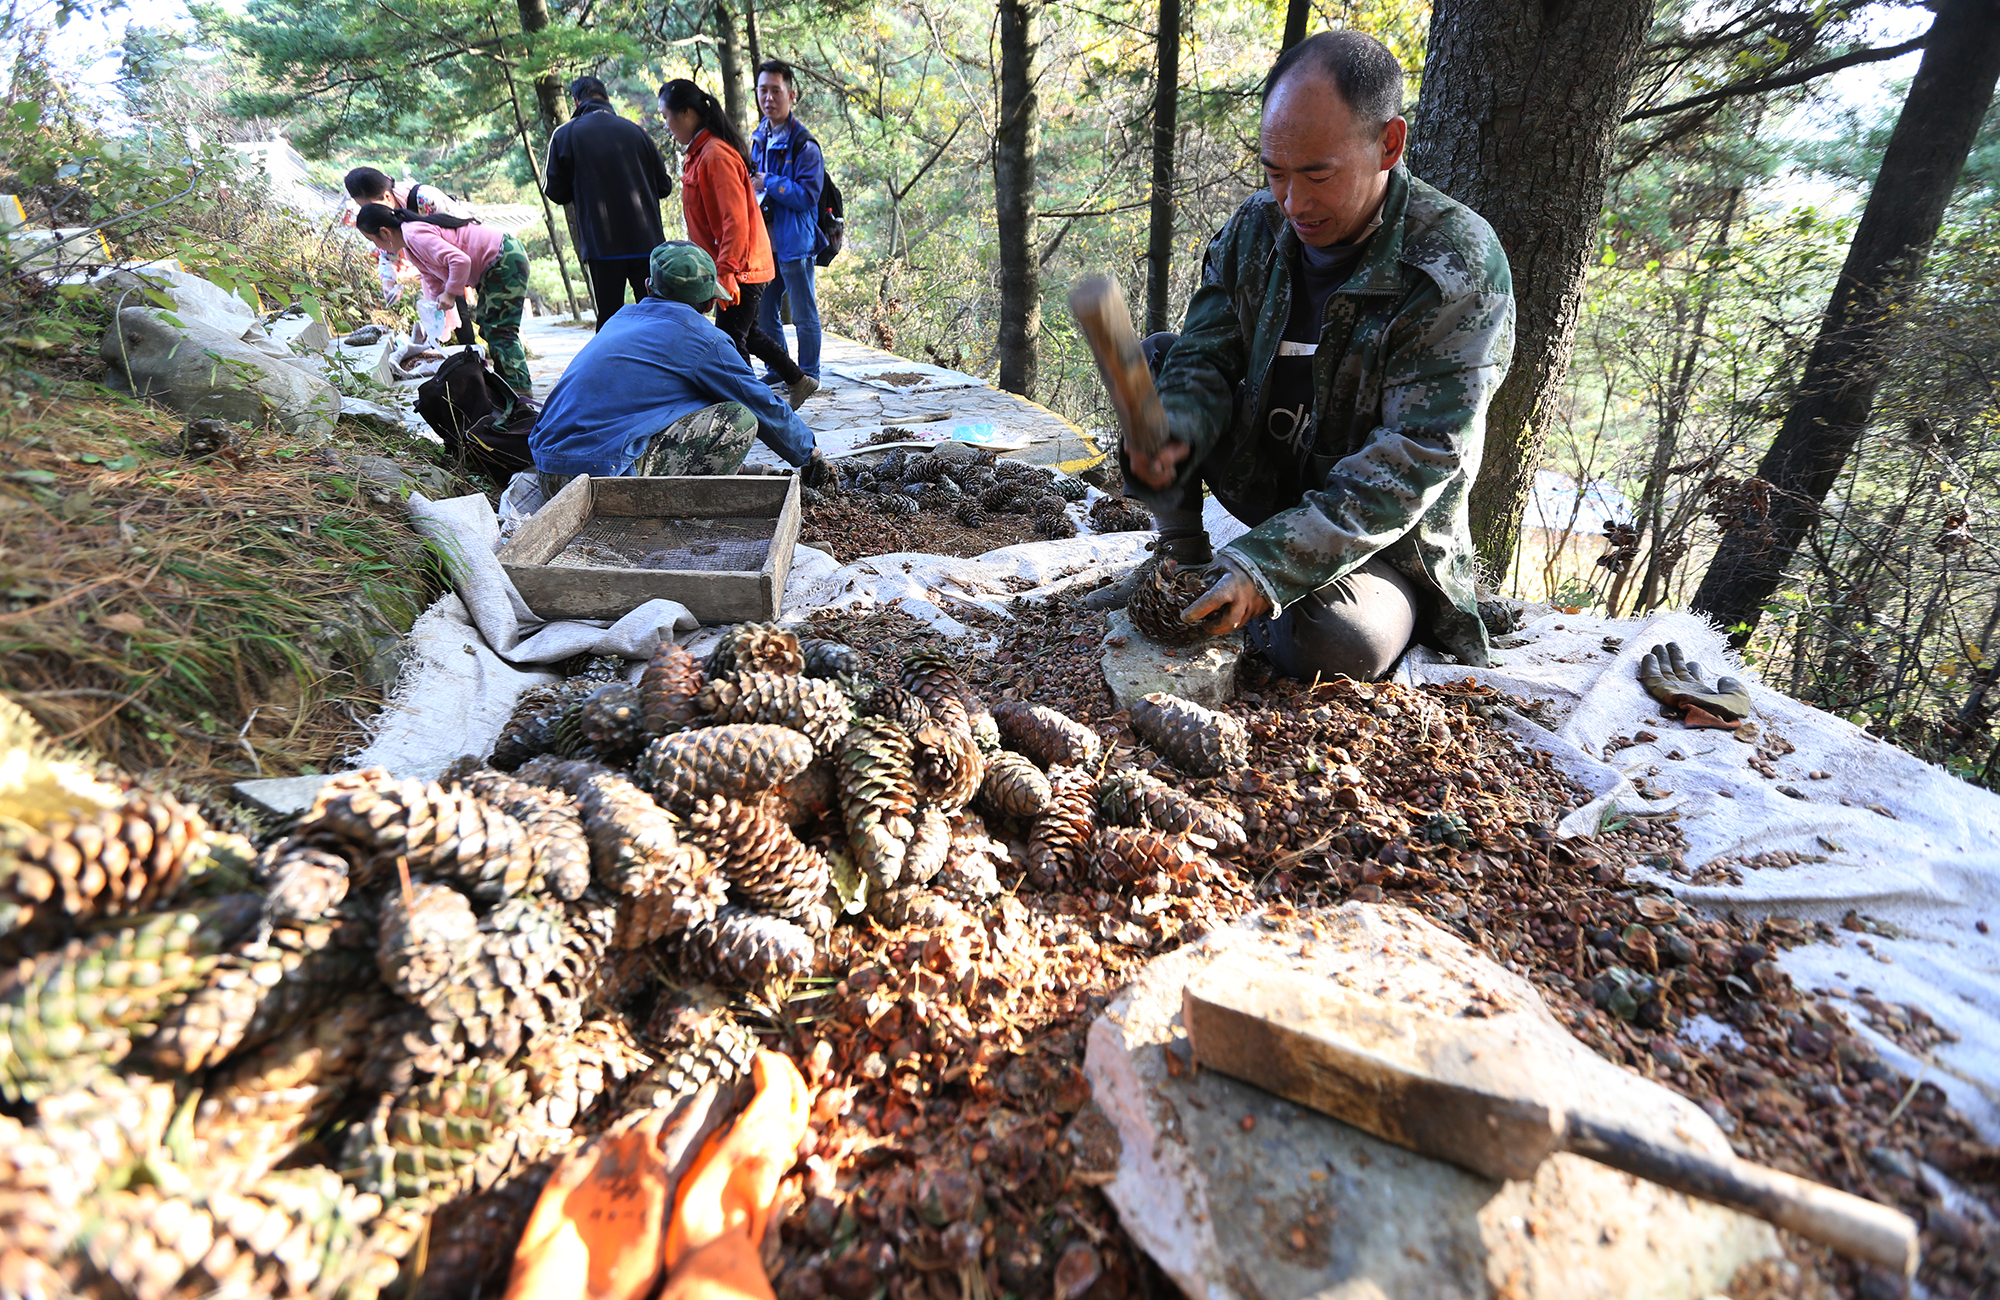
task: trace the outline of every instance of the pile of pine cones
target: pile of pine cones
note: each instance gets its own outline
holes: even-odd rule
[[[807,505],[840,493],[857,493],[885,515],[911,515],[923,509],[952,518],[964,528],[983,528],[988,514],[1007,513],[1031,517],[1039,535],[1055,540],[1078,535],[1066,505],[1083,500],[1089,490],[1080,479],[1013,459],[998,459],[989,451],[958,457],[942,456],[932,452],[909,454],[898,448],[873,465],[857,466],[823,489],[805,489]]]
[[[982,927],[1013,887],[1109,890],[1136,896],[1196,893],[1245,842],[1241,817],[1134,768],[1115,769],[1098,734],[1050,708],[1012,701],[990,711],[941,657],[916,654],[878,674],[850,647],[752,623],[731,628],[704,662],[667,643],[632,684],[620,660],[594,661],[567,682],[526,692],[487,759],[463,758],[436,781],[395,778],[380,769],[339,774],[261,853],[167,796],[115,785],[40,742],[25,715],[0,713],[0,943],[12,963],[0,983],[0,1206],[0,1294],[371,1296],[397,1278],[431,1214],[528,1186],[564,1152],[626,1111],[676,1102],[711,1079],[737,1081],[757,1043],[727,999],[770,998],[826,961],[839,925]],[[1245,763],[1243,728],[1227,717],[1163,695],[1132,711],[1134,730],[1189,776]],[[465,1266],[503,1270],[513,1242],[486,1235]],[[453,1292],[433,1256],[425,1290]]]

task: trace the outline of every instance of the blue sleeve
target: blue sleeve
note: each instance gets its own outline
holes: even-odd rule
[[[778,204],[797,210],[811,212],[816,211],[824,183],[823,155],[817,141],[809,141],[796,157],[793,176],[773,176],[766,181],[765,194]]]
[[[725,333],[711,327],[714,337],[706,364],[698,370],[700,388],[717,401],[735,401],[747,407],[758,420],[760,441],[793,466],[804,466],[816,445],[813,430],[768,386],[757,381],[749,366]]]

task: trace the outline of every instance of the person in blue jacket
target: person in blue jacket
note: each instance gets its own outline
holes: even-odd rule
[[[702,313],[722,294],[710,255],[692,243],[670,240],[652,250],[647,297],[612,316],[575,357],[554,386],[530,436],[530,448],[545,491],[551,496],[575,474],[672,476],[736,473],[756,438],[801,470],[807,486],[821,485],[833,476],[810,428],[770,388],[757,382],[732,340]]]
[[[787,300],[798,337],[797,364],[805,374],[819,379],[822,332],[816,298],[815,259],[823,243],[817,218],[825,177],[822,147],[792,111],[799,95],[794,69],[783,60],[770,59],[759,64],[755,89],[762,117],[751,139],[752,179],[768,226],[779,281],[763,294],[759,307],[759,328],[776,341],[784,342],[779,313],[780,300]]]

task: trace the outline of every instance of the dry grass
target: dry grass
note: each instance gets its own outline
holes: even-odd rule
[[[334,456],[272,431],[247,435],[244,451],[191,460],[178,452],[179,417],[95,388],[16,375],[0,386],[0,688],[35,715],[55,738],[88,746],[127,771],[202,786],[252,775],[287,776],[326,765],[356,744],[381,695],[359,672],[388,636],[402,631],[438,590],[435,565],[396,505],[373,506],[335,466]],[[340,442],[366,442],[371,435],[343,425]]]

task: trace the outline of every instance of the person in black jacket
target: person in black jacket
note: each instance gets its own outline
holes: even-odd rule
[[[641,126],[613,112],[605,85],[596,77],[582,76],[570,84],[576,115],[551,136],[544,187],[549,200],[566,205],[574,202],[579,255],[588,268],[598,328],[624,305],[626,285],[630,284],[634,302],[645,298],[649,254],[665,240],[659,204],[672,193],[672,183],[657,145]]]

